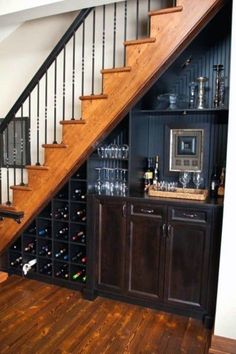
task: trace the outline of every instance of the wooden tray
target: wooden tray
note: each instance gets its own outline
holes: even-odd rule
[[[150,186],[149,190],[148,191],[149,196],[156,197],[171,198],[186,199],[193,200],[197,200],[201,201],[206,199],[208,195],[208,191],[207,190],[199,189],[177,188],[175,192],[167,191],[155,190],[153,186]]]

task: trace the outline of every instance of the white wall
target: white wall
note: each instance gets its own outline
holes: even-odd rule
[[[231,76],[230,80],[231,84],[230,95],[230,109],[229,116],[228,139],[227,166],[226,187],[226,191],[224,203],[224,213],[223,224],[222,241],[220,263],[220,268],[218,290],[216,315],[214,335],[236,339],[236,283],[235,279],[236,265],[236,256],[235,252],[236,248],[235,208],[236,194],[236,172],[235,168],[236,156],[236,101],[236,69],[235,65],[236,61],[236,3],[234,3],[233,14],[232,46],[231,59]]]
[[[23,24],[13,33],[6,39],[0,43],[0,90],[1,94],[0,99],[0,117],[4,117],[42,63],[69,26],[73,20],[77,13],[69,13],[67,14],[54,16],[37,20],[27,22]]]

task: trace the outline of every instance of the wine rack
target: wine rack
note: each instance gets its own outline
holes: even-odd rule
[[[86,245],[87,217],[87,165],[85,162],[78,170],[52,199],[49,203],[39,214],[35,219],[11,246],[8,253],[8,263],[9,273],[22,275],[22,271],[23,265],[34,259],[38,261],[32,266],[27,275],[28,277],[73,288],[80,289],[85,286],[86,280],[86,266],[87,262]]]

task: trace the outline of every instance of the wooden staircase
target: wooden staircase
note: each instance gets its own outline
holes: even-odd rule
[[[151,12],[149,15],[151,19],[150,38],[125,42],[126,50],[126,67],[107,70],[102,70],[104,90],[104,95],[80,96],[82,107],[82,120],[62,121],[63,137],[61,144],[51,144],[43,145],[45,152],[45,166],[27,166],[28,174],[28,186],[13,186],[13,207],[25,213],[20,225],[10,219],[4,219],[0,224],[0,252],[4,251],[9,245],[30,222],[60,188],[67,179],[85,160],[107,133],[121,120],[131,107],[168,67],[179,54],[214,16],[224,4],[224,0],[206,0],[202,1],[196,0],[179,0],[177,7]]]

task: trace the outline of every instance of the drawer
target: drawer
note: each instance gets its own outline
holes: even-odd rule
[[[177,220],[181,221],[185,220],[190,221],[202,223],[207,223],[208,221],[209,216],[207,211],[197,209],[193,209],[189,208],[190,209],[182,208],[171,208],[170,216],[171,220]]]
[[[132,204],[131,207],[131,215],[145,216],[150,217],[154,217],[162,219],[164,215],[164,209],[163,207],[149,204]]]

